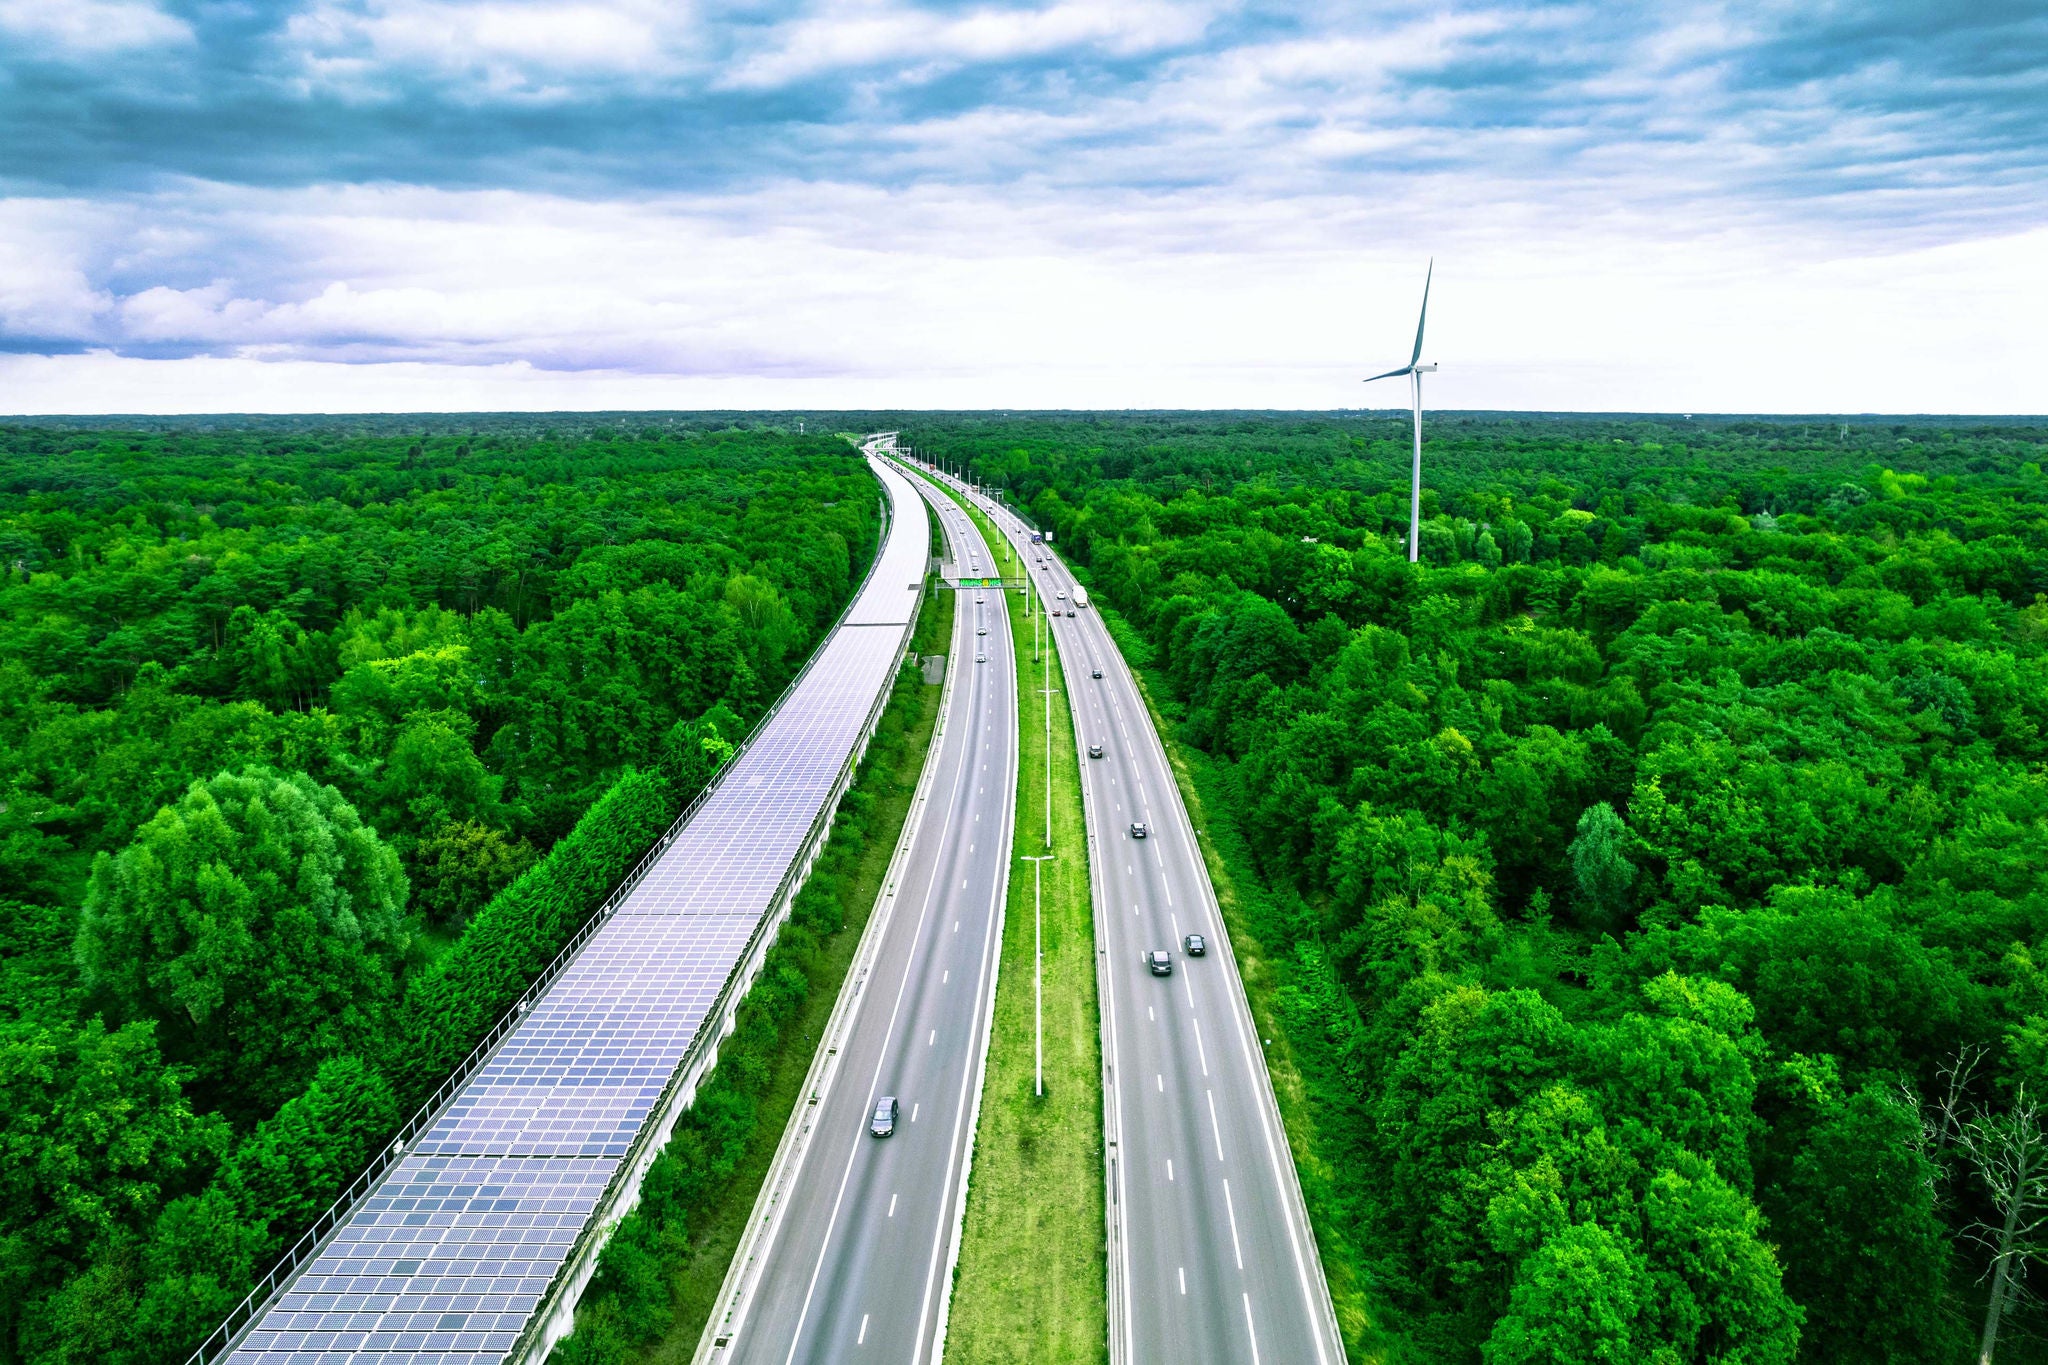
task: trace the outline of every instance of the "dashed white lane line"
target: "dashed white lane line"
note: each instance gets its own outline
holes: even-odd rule
[[[935,1045],[936,1034],[936,1030],[934,1029],[930,1031],[930,1035],[928,1039],[928,1047]]]
[[[1157,1088],[1159,1092],[1163,1093],[1163,1073],[1155,1073],[1155,1077],[1157,1084]]]
[[[1186,1295],[1185,1272],[1184,1266],[1177,1268],[1179,1277],[1179,1285],[1180,1293],[1184,1296]]]
[[[870,1315],[864,1313],[861,1324],[856,1345],[864,1344],[865,1335],[868,1327],[869,1319]]]
[[[1242,1272],[1243,1266],[1242,1257],[1234,1211],[1234,1202],[1231,1195],[1228,1180],[1222,1182],[1226,1200],[1226,1207],[1232,1239],[1234,1255],[1238,1269]]]
[[[1256,1333],[1248,1292],[1244,1292],[1243,1297],[1248,1335],[1250,1343],[1252,1365],[1259,1365],[1260,1359],[1257,1346]]]
[[[889,1208],[886,1216],[892,1218],[897,1206],[898,1195],[892,1192]]]
[[[920,1106],[919,1104],[914,1103],[912,1116],[910,1121],[913,1123],[916,1121]]]
[[[1213,1097],[1213,1091],[1207,1091],[1208,1105],[1212,1121],[1212,1130],[1216,1146],[1218,1160],[1224,1162],[1225,1158],[1216,1109]]]
[[[1209,1076],[1209,1070],[1206,1060],[1206,1054],[1198,1018],[1192,1018],[1192,1022],[1200,1060],[1205,1078]]]
[[[942,985],[949,983],[950,971],[948,969],[942,973]]]
[[[1170,1182],[1175,1181],[1174,1172],[1172,1159],[1168,1159],[1166,1162],[1167,1175]]]

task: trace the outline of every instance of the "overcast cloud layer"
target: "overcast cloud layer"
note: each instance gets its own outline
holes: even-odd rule
[[[304,4],[0,1],[0,412],[747,406],[1350,406],[1401,401],[1356,380],[1405,356],[1424,259],[1437,258],[1431,403],[1447,406],[1707,410],[2041,412],[2048,361],[2048,11],[2038,4],[1450,5],[1428,14],[1392,5],[655,3],[651,0],[312,0]]]

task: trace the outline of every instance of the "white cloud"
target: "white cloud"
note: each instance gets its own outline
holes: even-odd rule
[[[447,0],[318,0],[289,18],[277,40],[281,63],[307,88],[370,95],[404,87],[411,73],[428,72],[445,81],[503,96],[588,97],[578,84],[599,77],[650,77],[673,73],[695,26],[692,7],[655,0]]]
[[[0,0],[0,38],[13,38],[32,50],[39,48],[65,56],[80,56],[193,42],[194,34],[186,23],[145,0]]]
[[[1074,49],[1093,49],[1119,57],[1171,48],[1198,41],[1218,13],[1214,5],[1146,0],[1065,0],[1043,7],[984,6],[956,13],[872,0],[836,0],[799,19],[775,27],[759,50],[739,61],[719,83],[736,89],[778,87],[825,72],[851,68],[882,67],[921,73],[972,63],[998,63]]]
[[[1018,197],[938,188],[903,192],[789,183],[751,195],[601,204],[505,192],[462,194],[392,187],[261,193],[200,185],[134,207],[201,262],[247,255],[261,274],[112,294],[90,273],[130,224],[104,215],[74,239],[52,236],[53,212],[26,227],[0,215],[0,260],[40,251],[66,282],[43,294],[0,283],[10,329],[35,336],[77,327],[103,354],[0,361],[0,407],[16,411],[774,406],[1393,406],[1400,397],[1357,382],[1407,352],[1426,241],[1343,205],[1132,195],[1080,220],[1060,195]],[[1429,387],[1432,406],[1715,411],[2010,411],[2036,408],[2048,339],[2035,323],[2048,292],[2048,231],[1886,255],[1834,257],[1751,235],[1663,238],[1629,220],[1584,225],[1577,236],[1531,235],[1514,219],[1440,236],[1428,355],[1444,365]],[[135,360],[110,353],[120,347],[208,351],[186,360]]]

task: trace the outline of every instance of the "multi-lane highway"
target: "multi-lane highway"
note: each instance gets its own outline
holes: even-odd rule
[[[802,1107],[770,1177],[770,1190],[698,1353],[698,1360],[759,1365],[870,1361],[937,1365],[943,1337],[993,1002],[1015,809],[1018,743],[1015,673],[1007,612],[999,589],[959,592],[949,667],[953,672],[939,737],[903,847],[846,999],[813,1072],[815,1101]],[[995,576],[989,548],[959,508],[914,479],[941,511],[954,577]],[[899,1102],[896,1132],[885,1139],[869,1136],[869,1117],[883,1095]]]
[[[1051,619],[1072,701],[1082,767],[1102,982],[1111,1360],[1118,1363],[1338,1365],[1344,1360],[1335,1317],[1251,1015],[1210,883],[1165,754],[1137,689],[1096,610]],[[1037,589],[1064,611],[1076,582],[1050,547],[1031,546],[1029,529],[993,499],[976,500],[1024,556]],[[1154,976],[1141,955],[1160,948],[1172,953],[1172,976]],[[1193,958],[1183,950],[1187,934],[1206,937],[1207,955]],[[1133,821],[1148,825],[1148,838],[1132,838]],[[1102,745],[1103,758],[1086,758],[1090,744]]]

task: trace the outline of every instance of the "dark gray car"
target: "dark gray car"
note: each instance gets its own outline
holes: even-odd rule
[[[891,1096],[884,1096],[878,1102],[871,1118],[870,1129],[871,1135],[878,1138],[890,1137],[895,1129],[899,1110],[897,1098]]]

